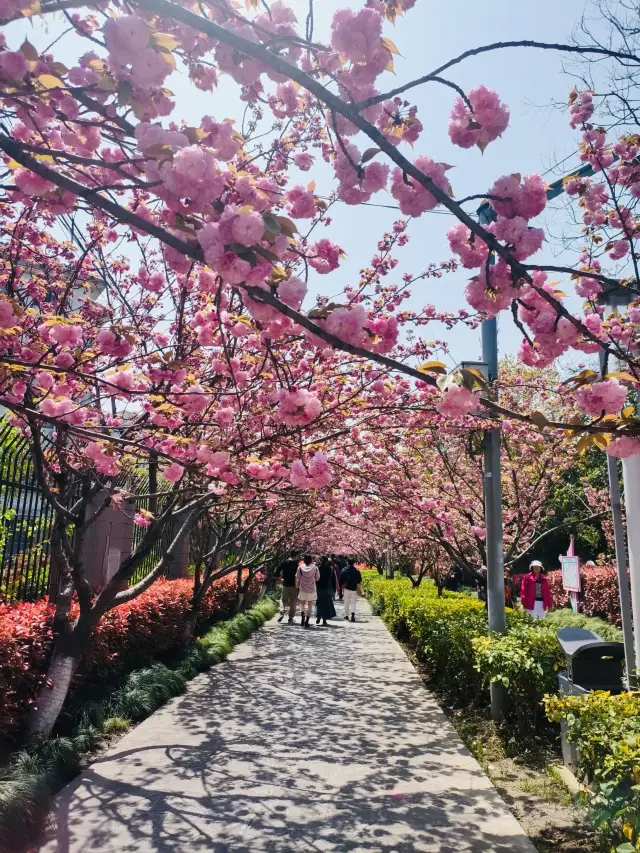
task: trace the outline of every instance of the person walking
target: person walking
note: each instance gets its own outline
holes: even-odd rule
[[[488,605],[488,600],[487,579],[488,571],[486,566],[482,565],[478,571],[476,578],[476,591],[478,600],[485,603],[485,609]]]
[[[541,561],[535,560],[530,563],[530,572],[523,578],[521,589],[521,601],[524,609],[535,619],[544,619],[547,611],[552,608],[552,598],[548,580],[542,573],[543,567]]]
[[[331,558],[331,570],[333,574],[333,598],[334,602],[338,598],[342,598],[342,591],[340,588],[340,567],[338,564],[338,559],[334,554]]]
[[[289,613],[288,623],[293,624],[296,611],[298,590],[296,584],[297,571],[299,560],[299,552],[294,550],[290,552],[289,558],[280,564],[277,568],[274,575],[276,579],[281,575],[283,587],[278,622],[282,622],[287,608]]]
[[[316,610],[316,624],[319,624],[322,619],[322,626],[328,626],[327,620],[336,616],[336,612],[333,601],[334,595],[334,575],[333,566],[330,558],[325,556],[321,560],[319,566],[319,577],[316,584],[317,595]]]
[[[355,565],[354,561],[350,559],[340,575],[340,585],[344,592],[344,620],[351,619],[351,622],[356,622],[355,617],[359,587],[362,581],[362,577],[360,572]]]
[[[339,600],[342,601],[343,599],[343,588],[340,582],[340,578],[342,571],[347,567],[347,562],[343,556],[338,556],[336,559],[338,579],[339,596]]]
[[[306,628],[309,626],[309,621],[313,606],[317,598],[317,594],[316,583],[320,576],[319,570],[311,555],[305,555],[302,562],[298,565],[296,576],[296,582],[298,589],[298,601],[300,602],[301,614],[301,625]]]

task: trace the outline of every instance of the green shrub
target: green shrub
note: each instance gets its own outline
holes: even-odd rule
[[[13,853],[35,844],[43,833],[47,825],[50,806],[51,791],[45,776],[40,773],[31,774],[14,772],[12,777],[0,779],[0,853]]]
[[[583,628],[594,632],[600,635],[603,640],[614,642],[622,642],[623,638],[622,631],[610,623],[602,619],[595,617],[589,617],[579,613],[577,614],[568,608],[562,608],[549,612],[546,617],[545,624],[553,627],[556,631],[561,628],[568,627],[572,627]]]
[[[389,580],[373,575],[364,579],[364,588],[376,612],[380,614],[391,631],[407,642],[428,669],[431,677],[445,692],[463,697],[477,693],[480,687],[480,679],[473,665],[472,638],[487,633],[487,621],[484,603],[456,593],[446,593],[439,599],[434,584],[423,584],[415,590],[408,579]]]
[[[114,715],[125,717],[133,721],[138,721],[147,717],[173,697],[182,693],[186,690],[186,679],[178,672],[171,670],[163,664],[155,664],[154,666],[131,673],[128,677],[123,687],[114,694],[110,703],[111,709]]]
[[[230,639],[226,631],[222,628],[214,628],[198,641],[204,650],[206,655],[209,666],[222,662],[231,652],[234,644]]]
[[[640,693],[626,693],[612,695],[602,690],[578,696],[545,696],[545,709],[549,720],[565,723],[567,739],[578,747],[578,772],[589,780],[591,788],[588,799],[590,821],[610,842],[627,844],[626,851],[640,850]]]
[[[476,697],[492,682],[501,682],[508,688],[511,710],[520,720],[536,715],[537,707],[544,693],[556,689],[557,670],[564,661],[555,636],[555,629],[545,624],[535,624],[521,611],[507,611],[507,634],[488,637],[488,621],[484,603],[461,593],[446,592],[439,598],[434,584],[423,584],[415,590],[407,579],[387,580],[371,574],[364,579],[363,585],[375,611],[379,613],[392,632],[407,642],[428,669],[431,678],[443,692],[462,699]]]
[[[120,717],[114,717],[116,716],[105,719],[102,725],[102,733],[106,735],[121,734],[129,730],[131,726],[130,720]]]
[[[493,682],[502,684],[507,688],[511,708],[521,722],[536,720],[538,708],[545,693],[554,692],[557,688],[557,673],[564,666],[565,659],[556,639],[555,630],[544,624],[513,621],[506,634],[476,637],[472,639],[475,669],[480,673],[486,686]]]

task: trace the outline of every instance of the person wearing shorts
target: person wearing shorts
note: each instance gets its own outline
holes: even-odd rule
[[[289,614],[288,623],[292,625],[296,612],[298,591],[296,584],[297,571],[299,560],[299,555],[297,551],[292,551],[288,559],[280,564],[277,568],[275,574],[276,580],[281,574],[283,584],[280,611],[278,622],[282,621],[287,610]]]

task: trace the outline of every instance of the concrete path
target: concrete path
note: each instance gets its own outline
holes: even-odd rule
[[[271,623],[234,651],[228,661],[191,682],[187,695],[177,698],[132,731],[59,796],[55,832],[41,851],[52,853],[332,853],[533,853],[532,846],[498,794],[465,747],[381,621],[360,601],[361,619],[355,625],[336,619],[328,629]]]

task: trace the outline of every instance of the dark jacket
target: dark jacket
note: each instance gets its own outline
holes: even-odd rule
[[[294,587],[296,584],[296,575],[299,561],[291,559],[286,561],[285,561],[278,566],[275,573],[275,579],[282,575],[283,581],[283,586],[288,587]]]
[[[340,578],[340,586],[352,591],[356,590],[363,580],[360,571],[354,566],[348,565],[341,571]]]
[[[332,591],[334,587],[334,574],[332,566],[329,562],[323,562],[320,563],[319,569],[320,577],[316,584],[318,590],[323,590]]]

